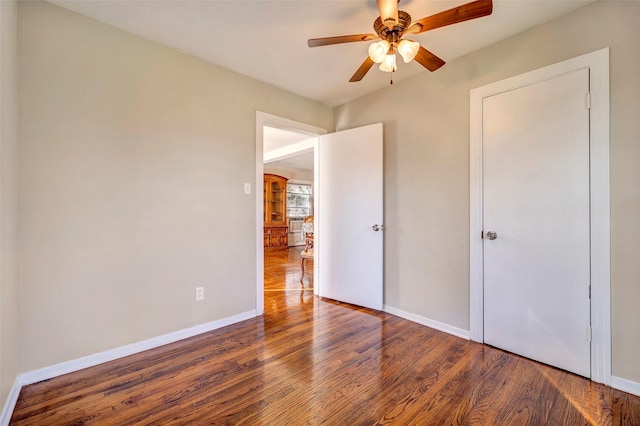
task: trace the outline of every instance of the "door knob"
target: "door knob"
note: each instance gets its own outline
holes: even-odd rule
[[[376,224],[372,226],[372,230],[377,232],[378,231],[380,230],[380,226],[377,224]]]
[[[488,231],[486,235],[488,240],[493,240],[497,239],[497,233],[494,231]]]

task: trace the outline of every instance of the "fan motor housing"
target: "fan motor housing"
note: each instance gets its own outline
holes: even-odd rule
[[[404,11],[398,10],[398,23],[394,26],[392,30],[387,27],[382,21],[380,17],[376,19],[373,26],[374,30],[379,37],[390,42],[396,42],[402,37],[404,30],[410,26],[411,22],[411,17],[408,13]]]

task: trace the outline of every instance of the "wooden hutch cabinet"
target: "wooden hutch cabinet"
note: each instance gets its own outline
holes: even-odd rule
[[[286,191],[287,179],[283,177],[271,174],[264,174],[264,219],[264,248],[288,248],[288,226],[286,222],[286,202],[287,196]]]

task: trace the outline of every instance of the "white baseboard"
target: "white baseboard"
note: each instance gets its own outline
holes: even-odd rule
[[[3,407],[2,413],[0,415],[0,426],[8,426],[14,409],[17,402],[22,385],[20,382],[20,377],[18,376],[15,381],[10,391]]]
[[[470,332],[450,325],[415,314],[407,312],[384,304],[383,309],[386,312],[417,323],[467,340],[470,340]]]
[[[19,376],[21,385],[28,385],[93,366],[151,349],[191,337],[236,323],[244,320],[256,317],[256,311],[253,310],[236,315],[207,323],[202,324],[138,342],[84,357],[35,370],[24,373]]]
[[[611,387],[640,397],[640,383],[636,382],[626,379],[614,376],[611,376]]]
[[[256,311],[253,310],[239,314],[177,331],[95,354],[20,374],[18,375],[10,392],[0,415],[0,426],[7,426],[10,420],[22,387],[28,385],[110,361],[168,344],[249,319],[256,317]]]

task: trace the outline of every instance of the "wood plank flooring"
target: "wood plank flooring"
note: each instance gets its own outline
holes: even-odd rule
[[[304,248],[304,246],[297,246],[287,249],[273,249],[265,251],[264,274],[264,285],[265,291],[281,291],[285,289],[296,290],[306,289],[313,290],[313,261],[306,261],[305,266],[305,274],[301,284],[301,276],[300,253]]]
[[[213,424],[282,425],[322,424],[335,425],[442,425],[465,424],[494,425],[640,425],[640,398],[487,346],[463,340],[387,314],[316,298],[310,290],[312,275],[305,275],[304,288],[300,285],[300,272],[296,249],[267,252],[265,262],[265,315],[172,344],[23,388],[11,421],[14,425],[131,425]]]

